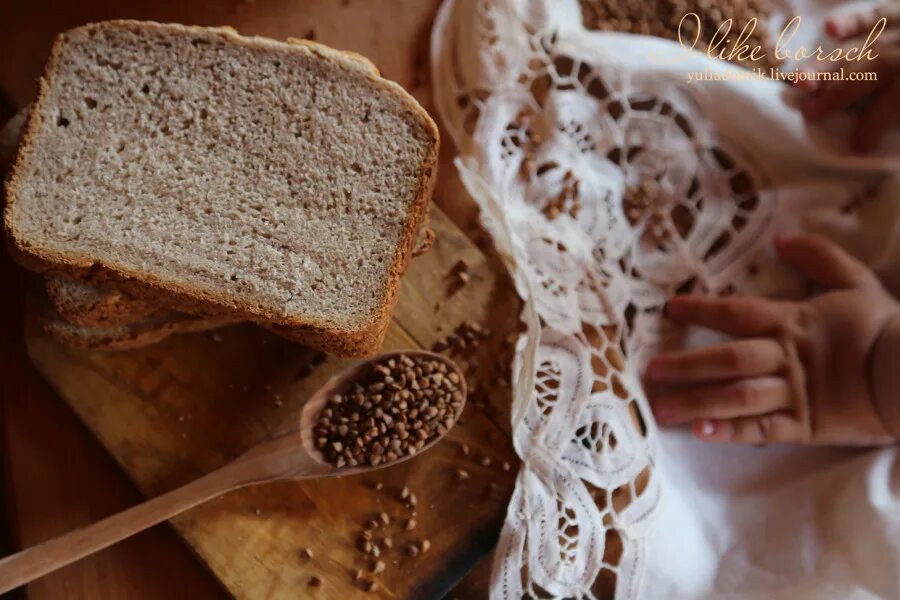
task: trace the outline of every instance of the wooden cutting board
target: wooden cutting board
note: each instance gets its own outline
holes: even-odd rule
[[[496,376],[510,363],[509,333],[516,329],[518,306],[507,279],[494,270],[470,240],[435,207],[430,222],[437,235],[432,251],[412,260],[402,285],[397,308],[384,349],[429,348],[466,320],[493,329],[482,345],[458,357],[469,369],[475,390],[459,425],[437,446],[419,458],[372,475],[303,482],[280,482],[234,492],[173,519],[174,527],[236,598],[382,598],[439,598],[494,545],[516,474],[515,457],[503,424],[508,422],[502,407],[509,405],[509,390]],[[241,453],[298,410],[310,393],[345,364],[286,341],[248,324],[209,333],[177,336],[145,349],[116,353],[78,350],[59,345],[33,325],[26,329],[26,345],[33,362],[146,495],[157,495],[215,468]],[[353,577],[358,568],[366,572],[373,561],[356,548],[364,523],[382,511],[389,515],[392,523],[375,537],[390,536],[394,546],[380,557],[387,569],[376,577],[380,590],[367,594]],[[417,496],[416,529],[407,532],[403,526],[410,515],[398,498],[405,485]],[[430,552],[414,558],[406,555],[407,544],[426,539],[432,543]],[[468,265],[469,282],[460,288],[452,272],[461,259]],[[308,585],[311,576],[322,579],[321,588]],[[301,548],[312,550],[312,558],[302,558]],[[469,476],[460,481],[460,468]]]

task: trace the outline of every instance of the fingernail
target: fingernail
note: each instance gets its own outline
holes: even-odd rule
[[[712,420],[704,419],[696,422],[694,427],[696,434],[702,437],[708,437],[713,435],[716,430],[714,422]]]

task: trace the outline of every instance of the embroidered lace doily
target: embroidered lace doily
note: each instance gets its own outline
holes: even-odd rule
[[[716,129],[696,101],[706,90],[689,88],[683,72],[636,68],[643,58],[621,56],[639,49],[650,61],[678,48],[668,42],[584,30],[577,0],[447,0],[439,13],[432,40],[435,96],[439,112],[458,149],[457,167],[516,283],[525,304],[523,317],[528,329],[517,345],[512,415],[513,443],[523,462],[495,558],[491,598],[637,598],[646,535],[660,497],[660,478],[655,474],[657,432],[638,381],[643,361],[667,337],[660,320],[661,304],[676,291],[721,294],[766,287],[757,281],[777,203],[770,170],[760,165],[731,137]],[[735,71],[734,67],[703,58],[699,67]],[[718,115],[720,121],[743,107],[731,106]],[[753,108],[753,93],[744,100]]]

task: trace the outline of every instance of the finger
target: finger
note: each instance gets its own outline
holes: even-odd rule
[[[838,71],[842,66],[846,66],[845,61],[838,61],[830,62],[818,61],[811,64],[807,64],[800,68],[804,75],[798,77],[795,84],[800,90],[809,93],[810,97],[818,95],[821,90],[828,85],[831,76],[826,74]],[[808,119],[806,104],[810,101],[804,98],[801,102],[801,110]]]
[[[900,5],[894,3],[867,10],[856,11],[848,14],[838,14],[830,16],[825,23],[825,32],[835,40],[841,41],[873,32],[881,19],[885,19],[885,26],[895,25],[900,16]]]
[[[816,235],[806,235],[788,236],[776,235],[774,241],[776,249],[782,260],[799,271],[809,280],[827,288],[848,288],[870,283],[873,278],[872,272],[863,264],[849,254],[839,246],[826,238]]]
[[[743,417],[732,419],[703,419],[693,422],[692,431],[695,436],[705,441],[719,443],[754,444],[783,443],[797,443],[807,441],[807,436],[803,426],[795,416],[788,411],[778,411],[759,416]]]
[[[821,82],[816,77],[816,70],[808,68],[801,68],[800,71],[803,74],[797,78],[794,83],[794,86],[803,92],[811,94],[817,92],[821,87]]]
[[[660,354],[652,359],[648,364],[646,376],[649,382],[659,383],[680,384],[741,377],[754,377],[778,372],[785,364],[786,356],[782,346],[774,340],[765,338],[739,340],[705,348]]]
[[[784,379],[779,377],[756,377],[730,382],[706,385],[667,394],[652,398],[651,403],[653,412],[660,425],[676,425],[702,419],[730,419],[740,417],[757,416],[776,411],[790,408],[792,399],[790,387]]]
[[[837,108],[832,109],[829,105],[835,95],[861,93],[861,97],[847,100],[847,107],[883,88],[895,79],[900,66],[900,30],[894,30],[879,36],[872,50],[876,55],[875,59],[859,60],[818,61],[800,68],[801,73],[795,81],[795,87],[808,95],[800,100],[800,108],[806,118],[813,120],[822,118]],[[851,42],[839,46],[837,50],[847,53],[860,46],[861,42]],[[867,87],[860,87],[860,82],[868,82],[872,88],[867,94]]]
[[[783,315],[787,308],[787,304],[759,298],[733,296],[722,298],[683,295],[673,297],[665,305],[665,315],[680,323],[696,325],[719,331],[729,335],[741,337],[752,336],[764,336],[777,331]]]
[[[892,87],[880,94],[862,114],[859,119],[853,138],[853,146],[856,151],[866,153],[876,149],[887,130],[900,125],[900,84],[895,83]]]

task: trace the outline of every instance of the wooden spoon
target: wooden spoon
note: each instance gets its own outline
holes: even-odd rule
[[[372,364],[385,362],[390,358],[405,355],[411,358],[439,361],[447,365],[448,373],[455,372],[460,378],[459,390],[466,396],[465,380],[459,366],[443,355],[422,351],[399,351],[382,354],[353,364],[331,379],[310,397],[297,418],[289,420],[283,428],[230,463],[183,486],[93,524],[24,550],[0,560],[0,594],[25,584],[227,492],[249,485],[288,479],[298,480],[359,474],[398,464],[423,452],[442,439],[443,435],[436,435],[415,454],[373,467],[367,466],[339,468],[327,462],[314,445],[312,433],[321,410],[332,395],[342,392],[365,375]],[[464,407],[464,403],[454,417],[454,425]]]

